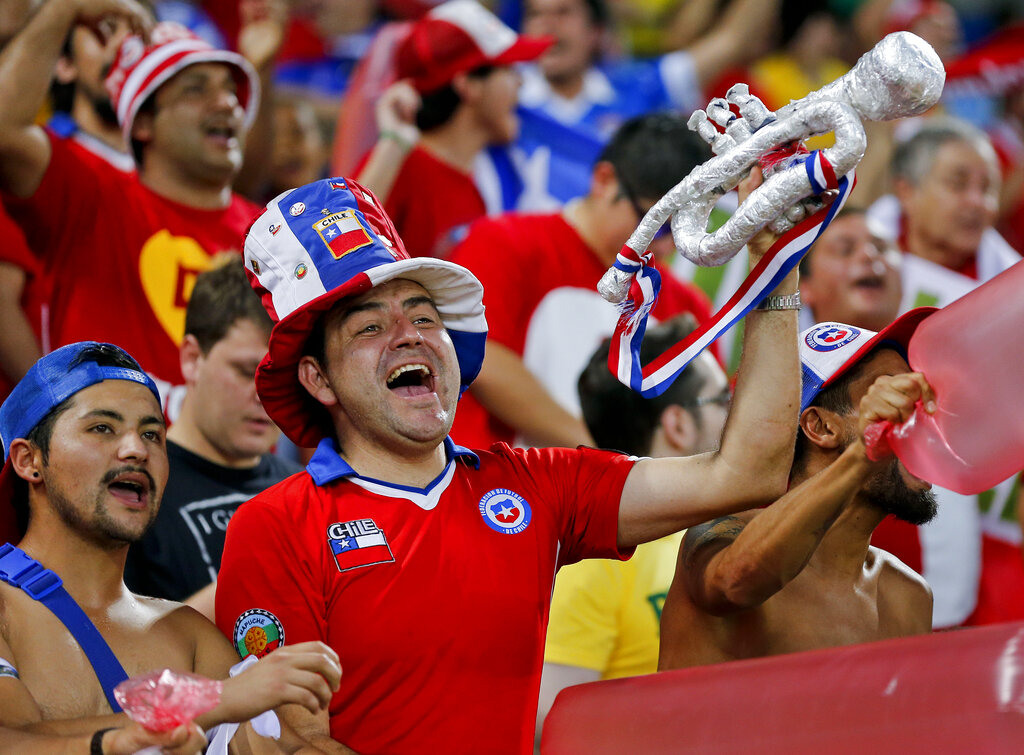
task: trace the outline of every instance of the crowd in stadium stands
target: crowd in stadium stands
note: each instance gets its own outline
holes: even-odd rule
[[[215,739],[234,751],[530,753],[559,690],[588,681],[1024,619],[1021,472],[974,496],[924,484],[894,460],[869,461],[863,436],[868,418],[900,421],[934,389],[907,365],[907,342],[919,322],[1020,262],[1024,251],[1024,19],[1019,2],[929,0],[5,0],[0,7],[0,543],[0,746],[0,751],[130,753],[152,744],[190,754]],[[845,206],[772,295],[691,364],[664,395],[645,399],[621,385],[606,367],[619,313],[595,288],[649,208],[713,152],[687,125],[690,114],[741,81],[773,111],[842,76],[887,33],[911,31],[932,45],[948,74],[940,103],[916,118],[864,124],[869,143]],[[666,227],[649,245],[662,282],[641,356],[645,364],[712,320],[777,237],[764,230],[725,265],[701,268],[680,255]],[[221,704],[171,732],[155,733],[122,717],[116,682],[165,667],[225,681]],[[710,223],[719,227],[763,180],[758,169],[716,204]],[[828,365],[813,346],[828,326],[847,335]],[[809,149],[832,145],[831,132],[810,138]],[[281,739],[265,736],[276,707]]]

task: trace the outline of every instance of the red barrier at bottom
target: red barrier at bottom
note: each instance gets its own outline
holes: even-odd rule
[[[545,723],[542,745],[544,755],[620,753],[900,753],[1024,753],[1024,623],[1013,623],[847,647],[681,670],[570,687],[559,695]]]

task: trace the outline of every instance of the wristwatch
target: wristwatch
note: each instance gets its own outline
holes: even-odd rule
[[[784,295],[768,296],[759,303],[754,309],[764,311],[789,310],[799,310],[802,305],[801,299],[799,291],[792,294]]]

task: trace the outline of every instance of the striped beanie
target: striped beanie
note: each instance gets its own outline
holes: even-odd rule
[[[225,63],[232,68],[239,86],[238,98],[245,111],[245,129],[251,127],[259,105],[259,81],[257,73],[250,63],[238,53],[216,48],[198,37],[184,26],[174,22],[161,22],[154,27],[148,46],[140,36],[129,36],[121,44],[115,62],[104,81],[126,141],[130,141],[132,128],[136,116],[143,103],[163,84],[187,66],[202,63]]]

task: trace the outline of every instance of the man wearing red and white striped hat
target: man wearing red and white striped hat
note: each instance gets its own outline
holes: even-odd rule
[[[131,350],[159,383],[166,400],[169,386],[182,383],[177,351],[183,335],[185,306],[196,275],[208,267],[211,256],[224,251],[238,252],[243,234],[258,208],[232,192],[231,186],[241,167],[246,134],[255,116],[259,98],[259,79],[252,65],[241,55],[212,47],[177,24],[161,23],[152,28],[148,41],[133,35],[124,40],[106,81],[126,143],[130,143],[138,174],[126,175],[34,123],[69,29],[84,24],[103,30],[111,19],[126,19],[138,33],[151,27],[149,16],[134,0],[54,0],[46,3],[0,55],[0,186],[19,198],[9,207],[52,279],[49,331],[51,347],[84,340],[113,341]]]

